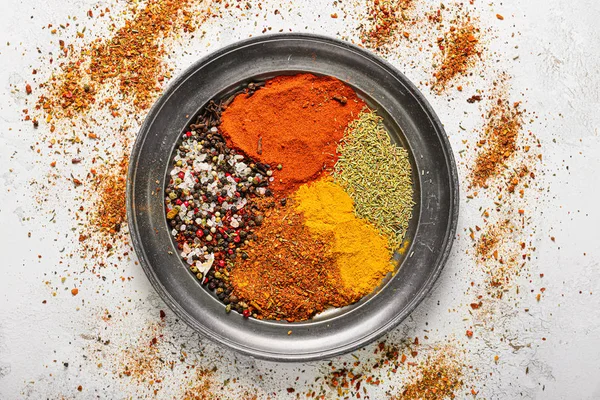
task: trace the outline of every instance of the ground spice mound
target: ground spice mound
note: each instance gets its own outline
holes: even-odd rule
[[[97,174],[94,179],[95,184],[95,188],[98,194],[98,198],[96,204],[91,220],[92,226],[103,236],[108,237],[113,236],[120,232],[122,226],[126,221],[126,181],[129,158],[126,156],[121,159],[119,163],[105,173]]]
[[[358,300],[351,291],[344,290],[339,272],[334,268],[335,258],[331,251],[332,236],[328,234],[316,239],[305,225],[302,214],[296,211],[291,200],[287,200],[284,206],[275,203],[267,204],[262,225],[255,234],[256,238],[248,245],[245,255],[230,272],[230,281],[234,289],[233,294],[241,303],[245,301],[257,318],[294,321],[306,320],[329,307],[341,307]]]
[[[330,237],[333,244],[331,250],[335,257],[335,266],[339,271],[344,286],[359,296],[369,295],[380,284],[386,275],[394,270],[394,266],[391,261],[392,253],[388,245],[388,240],[371,224],[365,219],[360,218],[355,215],[353,201],[340,185],[336,184],[329,178],[325,178],[303,185],[294,195],[298,210],[302,212],[305,217],[305,222],[315,237],[324,238]]]
[[[506,163],[517,150],[517,141],[522,125],[522,113],[519,108],[519,103],[512,104],[504,98],[499,98],[488,113],[487,122],[480,139],[477,144],[481,149],[478,154],[471,175],[471,182],[474,187],[485,187],[490,178],[499,174],[505,167]]]
[[[311,74],[300,74],[293,76],[279,76],[267,81],[261,89],[250,93],[238,95],[223,113],[221,127],[228,140],[228,145],[240,149],[252,158],[277,167],[281,164],[281,170],[275,172],[271,187],[276,191],[291,191],[304,182],[314,179],[325,169],[331,169],[336,161],[336,149],[338,140],[342,138],[345,128],[358,114],[365,105],[351,88],[335,78],[326,76],[318,77]]]
[[[367,47],[377,49],[390,43],[393,39],[402,25],[409,19],[406,13],[413,8],[414,0],[369,0],[367,3],[367,23],[361,26],[361,42]],[[405,37],[408,37],[408,33],[405,33]]]
[[[414,205],[413,195],[412,172],[408,150],[393,143],[383,124],[383,118],[368,110],[364,110],[347,128],[345,136],[340,142],[338,149],[339,157],[333,172],[334,179],[345,189],[354,202],[354,211],[358,217],[366,219],[388,238],[391,249],[398,249],[402,244],[411,218]]]
[[[149,0],[143,8],[133,10],[134,17],[125,21],[125,25],[114,33],[110,38],[97,40],[77,53],[71,55],[66,62],[61,65],[61,71],[44,84],[47,92],[39,97],[36,108],[43,110],[47,118],[58,117],[70,117],[89,108],[97,99],[97,93],[108,84],[116,81],[117,90],[122,99],[133,104],[135,109],[142,110],[150,106],[153,98],[160,90],[160,85],[164,78],[165,68],[163,58],[166,53],[164,41],[174,30],[181,27],[186,31],[195,30],[191,23],[191,14],[187,9],[193,2],[185,0]],[[67,46],[61,41],[61,48],[66,56],[73,51],[73,46]],[[114,116],[118,115],[118,106],[116,102],[108,101]]]
[[[480,30],[471,19],[468,15],[451,24],[449,29],[443,37],[438,38],[438,46],[440,50],[439,62],[434,73],[434,80],[432,84],[432,88],[435,92],[440,93],[444,91],[455,77],[466,74],[476,61],[481,53],[478,46],[479,42]]]

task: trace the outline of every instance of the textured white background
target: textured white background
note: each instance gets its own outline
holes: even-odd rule
[[[526,108],[539,117],[526,127],[540,137],[544,159],[537,182],[542,191],[528,196],[534,226],[531,239],[538,248],[526,274],[519,278],[520,294],[512,293],[496,306],[496,313],[483,322],[473,320],[467,306],[473,298],[466,292],[476,267],[472,256],[465,253],[471,244],[463,230],[480,222],[478,207],[462,194],[458,237],[449,261],[433,292],[403,325],[390,335],[394,337],[428,335],[430,344],[458,343],[468,364],[474,367],[465,374],[482,398],[600,399],[600,257],[598,197],[600,182],[600,78],[600,2],[593,0],[568,2],[556,0],[507,1],[489,5],[476,0],[473,10],[495,32],[488,40],[489,52],[498,51],[493,66],[511,73],[514,96],[526,99]],[[0,398],[134,398],[150,395],[152,390],[118,377],[119,364],[116,355],[139,337],[164,307],[134,260],[124,260],[118,269],[104,271],[107,280],[86,277],[76,259],[60,264],[62,248],[77,250],[72,213],[64,211],[74,196],[59,186],[49,190],[41,207],[36,203],[30,181],[44,181],[50,159],[31,151],[37,135],[29,123],[21,122],[21,111],[25,106],[24,86],[33,67],[45,71],[38,58],[36,46],[44,53],[57,49],[44,24],[65,22],[68,15],[83,17],[94,1],[66,1],[0,0],[0,330]],[[331,12],[343,13],[328,1],[304,1],[280,6],[283,16],[236,21],[230,18],[209,21],[204,27],[207,36],[180,42],[182,51],[169,60],[177,71],[213,49],[262,31],[262,26],[352,37],[362,6],[347,3],[348,18],[330,19]],[[282,398],[291,385],[301,392],[304,384],[327,369],[326,364],[282,365],[254,360],[218,348],[195,334],[167,311],[164,346],[177,354],[184,344],[188,353],[198,356],[198,365],[217,366],[220,380],[239,375],[238,388],[249,387],[262,398],[271,392]],[[419,84],[445,125],[459,162],[462,181],[467,171],[458,152],[476,137],[472,129],[481,125],[481,109],[466,104],[467,92],[438,97]],[[410,53],[394,52],[387,58],[416,83],[427,77],[426,61],[409,62]],[[188,376],[180,366],[165,374],[160,398],[179,397]],[[372,392],[374,398],[383,398],[385,390],[400,387],[403,379],[400,373]],[[466,327],[475,325],[475,337],[469,341],[464,334]],[[539,304],[534,298],[540,287],[548,288]],[[68,290],[76,283],[81,293],[73,298]],[[108,345],[95,346],[98,337],[112,342]],[[120,283],[119,276],[135,277],[130,282]],[[95,35],[102,35],[102,24],[96,25]],[[505,15],[505,21],[495,19],[496,12]],[[110,322],[101,318],[107,313],[113,314]],[[62,276],[68,276],[65,286],[59,283]],[[355,359],[347,355],[335,362]],[[115,10],[124,6],[105,3]],[[356,353],[360,359],[371,351]],[[56,298],[50,293],[59,286]],[[481,84],[489,78],[483,73]]]

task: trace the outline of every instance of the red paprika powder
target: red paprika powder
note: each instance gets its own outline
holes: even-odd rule
[[[229,145],[241,150],[252,158],[271,165],[275,171],[274,180],[270,185],[275,191],[284,194],[297,188],[300,184],[316,178],[325,170],[332,168],[337,158],[336,151],[337,143],[343,136],[346,126],[357,116],[365,104],[350,87],[334,77],[299,74],[292,76],[279,76],[267,81],[264,87],[250,95],[246,94],[239,94],[222,114],[221,127]],[[282,166],[280,171],[278,165]]]

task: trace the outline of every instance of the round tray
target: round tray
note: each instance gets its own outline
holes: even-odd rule
[[[166,303],[178,316],[193,328],[219,343],[255,357],[279,361],[305,361],[322,359],[354,350],[374,340],[393,328],[411,313],[431,289],[447,258],[454,238],[458,215],[458,184],[456,167],[447,137],[436,115],[417,88],[388,63],[357,47],[331,38],[306,34],[275,34],[245,40],[219,50],[192,65],[174,81],[151,109],[136,140],[130,159],[127,192],[127,211],[134,249],[149,280]],[[235,312],[226,314],[223,306],[189,271],[175,247],[165,218],[164,189],[172,155],[182,133],[208,101],[236,91],[244,84],[278,75],[301,72],[334,76],[352,86],[363,99],[383,117],[393,140],[407,148],[411,155],[416,203],[407,237],[411,244],[403,256],[397,255],[399,267],[377,292],[354,305],[323,314],[309,321],[293,323],[247,319]]]

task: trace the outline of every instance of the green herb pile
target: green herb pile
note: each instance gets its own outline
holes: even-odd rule
[[[339,158],[334,168],[334,179],[344,187],[354,201],[356,214],[372,223],[389,238],[390,248],[395,249],[400,247],[412,216],[413,201],[412,170],[407,150],[392,143],[380,117],[373,111],[365,109],[359,115],[347,128],[345,135],[338,146]]]

